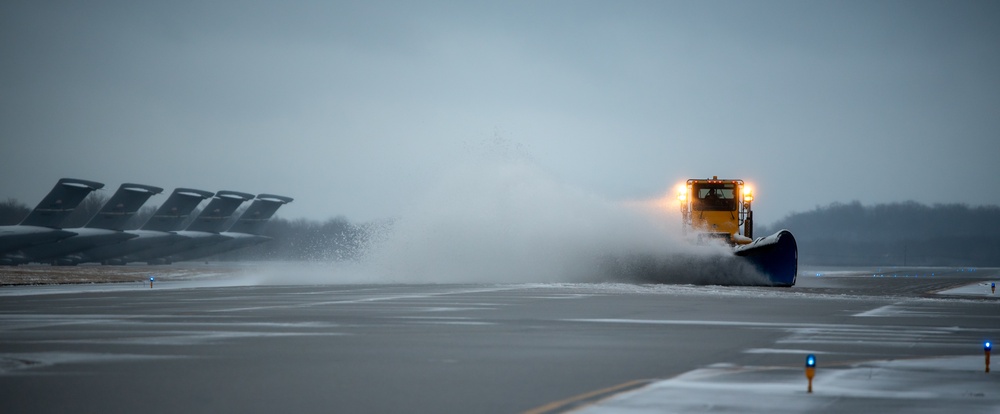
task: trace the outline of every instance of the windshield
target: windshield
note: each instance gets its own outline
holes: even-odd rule
[[[696,183],[693,186],[694,197],[692,209],[698,211],[735,211],[737,206],[736,203],[736,186],[732,183],[723,183],[701,184]]]

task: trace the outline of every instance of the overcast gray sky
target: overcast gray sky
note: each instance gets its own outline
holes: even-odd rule
[[[1000,2],[992,1],[788,1],[505,1],[491,2],[177,1],[147,2],[9,1],[0,2],[0,198],[13,197],[33,207],[61,176],[104,181],[111,191],[123,182],[206,189],[277,193],[297,199],[278,213],[282,217],[324,219],[340,215],[359,221],[398,216],[446,167],[468,156],[468,147],[497,138],[519,148],[562,183],[614,201],[660,198],[685,178],[715,175],[747,179],[757,190],[757,222],[770,223],[786,215],[839,201],[1000,204]]]

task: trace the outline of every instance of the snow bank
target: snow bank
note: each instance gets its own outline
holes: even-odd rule
[[[796,413],[813,411],[832,412],[884,412],[917,413],[927,412],[996,413],[1000,404],[1000,376],[984,373],[984,356],[959,356],[920,359],[864,362],[845,368],[825,368],[820,364],[813,383],[814,392],[809,395],[803,368],[781,367],[757,367],[720,364],[696,370],[600,401],[575,412],[592,414],[605,413],[720,412],[760,413]]]

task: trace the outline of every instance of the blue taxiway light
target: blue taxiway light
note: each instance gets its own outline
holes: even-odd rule
[[[986,341],[984,344],[984,351],[988,351],[987,352],[991,351],[991,349],[992,345],[990,341]]]
[[[806,367],[815,367],[816,363],[816,359],[814,355],[813,354],[809,354],[806,359]]]
[[[149,279],[150,281],[154,281],[154,277],[150,277]]]

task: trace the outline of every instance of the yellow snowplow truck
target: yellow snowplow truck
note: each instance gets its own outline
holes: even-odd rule
[[[678,196],[685,234],[693,233],[698,240],[703,242],[709,239],[721,240],[733,247],[734,254],[751,262],[759,272],[767,276],[773,286],[791,286],[795,284],[797,269],[797,246],[794,238],[788,230],[782,230],[766,237],[753,239],[753,218],[752,203],[754,198],[752,189],[739,179],[722,179],[715,176],[709,179],[688,179],[679,192]]]

